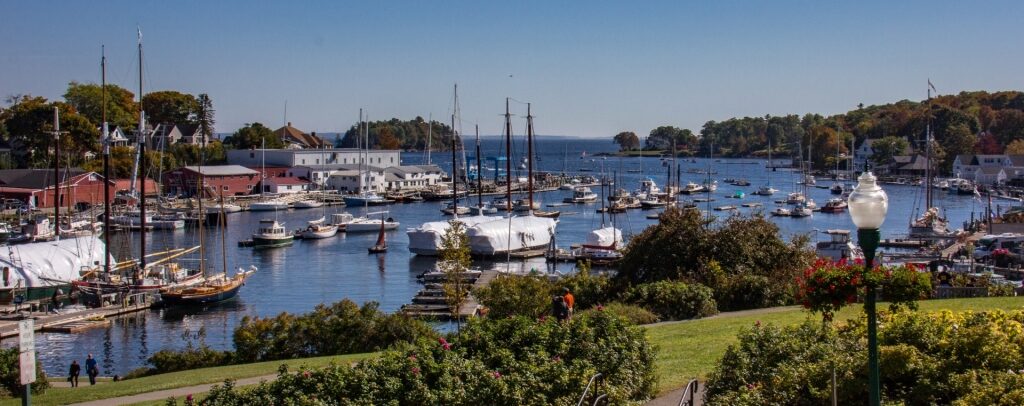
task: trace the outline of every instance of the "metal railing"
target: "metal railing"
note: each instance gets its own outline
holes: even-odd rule
[[[593,387],[596,394],[598,388],[603,380],[603,376],[600,372],[591,377],[583,392],[582,396],[576,406],[582,406],[584,402],[592,387]]]
[[[694,406],[695,404],[696,396],[699,390],[699,381],[695,378],[690,380],[686,386],[679,401],[678,406]]]
[[[605,402],[603,404],[607,405],[609,401],[608,400],[608,395],[606,394],[601,394],[600,396],[596,397],[593,403],[592,402],[592,406],[597,406],[603,402],[601,401]]]

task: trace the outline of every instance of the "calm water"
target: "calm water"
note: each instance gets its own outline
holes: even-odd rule
[[[160,349],[184,347],[183,335],[205,328],[207,344],[220,349],[231,348],[231,333],[244,316],[270,316],[283,312],[305,312],[320,304],[348,298],[356,302],[377,301],[386,312],[396,311],[419,291],[415,276],[433,266],[433,260],[409,255],[405,228],[440,219],[442,202],[390,206],[391,216],[401,222],[399,229],[388,234],[391,250],[383,256],[368,255],[366,249],[374,243],[376,233],[341,235],[333,239],[296,242],[292,247],[259,251],[237,247],[237,240],[248,239],[258,219],[275,217],[273,213],[240,213],[229,215],[226,239],[228,269],[256,265],[260,270],[250,279],[236,300],[203,310],[194,311],[156,310],[115,320],[110,328],[91,330],[81,334],[41,334],[37,336],[38,355],[49,374],[63,375],[72,359],[84,360],[86,353],[93,353],[100,361],[104,375],[121,374],[144,365],[147,358]],[[620,185],[630,190],[638,188],[641,177],[650,177],[663,187],[667,170],[658,158],[591,158],[594,153],[615,151],[616,147],[610,140],[547,139],[537,142],[537,168],[551,171],[591,169],[591,174],[618,171]],[[763,161],[726,159],[713,164],[720,186],[712,206],[758,201],[764,203],[767,211],[774,207],[773,200],[782,198],[794,188],[795,175],[787,171],[771,172],[771,184],[781,191],[772,198],[749,196],[742,201],[724,198],[741,189],[749,194],[768,180]],[[560,246],[582,241],[587,231],[600,226],[602,218],[595,210],[600,204],[563,207],[556,238]],[[909,186],[884,186],[891,198],[890,213],[882,231],[888,237],[904,234],[920,191]],[[834,228],[853,228],[848,214],[818,214],[803,219],[775,218],[785,236]],[[980,200],[937,192],[937,205],[944,208],[951,223],[958,226],[984,207]],[[194,246],[199,239],[194,229],[152,233],[147,238],[150,249]],[[626,235],[636,234],[652,223],[640,209],[618,217],[617,223]],[[320,209],[284,211],[276,215],[291,229],[302,227],[306,221],[321,217]],[[210,229],[207,236],[210,242],[209,268],[221,270],[220,231]],[[680,160],[684,181],[703,182],[704,175],[684,173],[689,168],[707,168],[708,160],[698,159],[696,163]],[[138,234],[120,235],[114,243],[114,251],[137,250]],[[497,155],[503,142],[489,138],[483,143],[484,156]],[[827,189],[810,188],[808,193],[820,206],[831,197]],[[546,192],[539,197],[545,203],[559,202],[571,192]],[[511,265],[521,269],[547,269],[543,259]],[[742,189],[721,182],[726,178],[746,178],[753,185]],[[433,153],[432,160],[448,170],[451,153]],[[425,154],[403,154],[406,165],[426,162]],[[558,265],[558,272],[572,272],[572,264]],[[513,147],[516,154],[523,150],[521,143]],[[831,180],[818,183],[831,186]],[[589,157],[579,158],[584,150]],[[329,208],[328,213],[343,209]],[[356,215],[363,209],[353,208]]]

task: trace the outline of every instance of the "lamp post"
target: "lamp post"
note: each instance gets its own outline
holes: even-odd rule
[[[848,207],[852,220],[858,229],[858,242],[863,252],[865,261],[865,275],[872,270],[876,250],[880,240],[880,233],[879,229],[885,219],[888,206],[887,194],[877,185],[875,176],[869,171],[865,171],[858,179],[858,185],[849,197]],[[865,310],[868,320],[868,340],[869,406],[880,406],[880,380],[878,362],[878,353],[876,311],[876,287],[868,285],[865,299]]]

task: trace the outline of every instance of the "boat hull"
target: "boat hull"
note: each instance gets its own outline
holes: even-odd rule
[[[163,295],[162,300],[165,306],[193,306],[209,304],[220,302],[235,298],[238,292],[243,284],[240,283],[228,289],[210,294],[202,294],[188,295],[184,294],[178,295]]]
[[[252,240],[254,248],[264,248],[281,247],[291,245],[294,241],[294,237],[290,236],[282,238],[267,238],[254,236]]]

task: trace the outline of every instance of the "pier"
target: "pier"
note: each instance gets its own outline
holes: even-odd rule
[[[452,314],[449,310],[443,290],[443,279],[437,278],[424,278],[425,287],[412,299],[412,303],[404,305],[401,310],[404,314],[417,318],[423,318],[445,320],[453,319]],[[471,285],[472,291],[486,286],[497,277],[498,273],[497,269],[488,269],[472,276],[465,275],[464,280]],[[459,308],[457,318],[462,319],[478,315],[479,301],[470,293],[464,304]]]
[[[64,313],[54,313],[47,311],[50,307],[39,303],[33,303],[22,305],[16,312],[14,306],[6,306],[0,316],[0,339],[12,338],[18,336],[18,321],[25,319],[33,319],[35,330],[39,332],[68,333],[76,333],[89,329],[99,327],[107,327],[110,323],[110,317],[139,312],[150,309],[153,304],[152,296],[145,294],[138,294],[131,296],[121,303],[104,307],[71,311]]]

